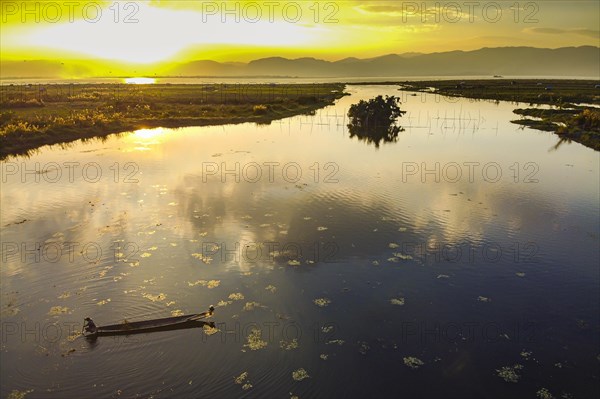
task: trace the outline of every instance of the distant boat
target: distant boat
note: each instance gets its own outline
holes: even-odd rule
[[[494,78],[501,78],[504,76],[500,75],[493,75]]]

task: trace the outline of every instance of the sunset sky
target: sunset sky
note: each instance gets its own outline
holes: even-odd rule
[[[244,62],[261,57],[280,56],[291,58],[310,57],[333,60],[349,57],[367,58],[392,53],[420,52],[425,53],[455,50],[471,50],[484,47],[527,46],[555,48],[564,46],[599,45],[599,1],[480,2],[474,1],[457,2],[343,1],[269,1],[265,2],[241,1],[189,1],[168,1],[24,2],[2,1],[1,60],[87,60],[96,65],[119,64],[160,67],[174,63],[200,59]]]

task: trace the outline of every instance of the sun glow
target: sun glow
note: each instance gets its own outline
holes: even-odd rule
[[[132,78],[128,78],[124,79],[125,83],[128,84],[152,84],[156,83],[156,79],[152,78],[140,77],[134,77]]]
[[[136,23],[116,23],[110,18],[103,18],[94,23],[85,20],[34,27],[24,39],[29,45],[72,52],[105,59],[142,64],[147,64],[172,60],[186,49],[218,45],[256,46],[273,47],[300,47],[318,43],[322,30],[311,27],[276,21],[261,20],[256,22],[241,20],[237,23],[225,24],[215,18],[207,19],[201,13],[190,10],[176,10],[153,6],[137,2]],[[108,9],[104,14],[111,15]]]

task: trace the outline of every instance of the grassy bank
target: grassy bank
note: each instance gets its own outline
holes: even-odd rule
[[[409,90],[435,92],[442,95],[481,99],[526,103],[531,106],[535,104],[545,104],[555,106],[551,109],[529,108],[520,108],[513,111],[522,117],[511,122],[536,129],[555,132],[560,138],[559,143],[573,140],[600,152],[600,109],[588,105],[600,105],[600,82],[587,80],[516,80],[494,79],[492,80],[474,80],[462,81],[456,80],[407,82],[403,84],[404,88]]]
[[[2,86],[0,92],[0,160],[12,155],[27,154],[32,150],[44,145],[70,142],[75,140],[106,136],[114,133],[152,127],[176,127],[214,125],[250,122],[267,124],[274,120],[300,114],[309,114],[343,96],[344,84],[300,84],[272,85],[268,84],[146,85],[104,84],[61,84],[57,85],[18,85]]]

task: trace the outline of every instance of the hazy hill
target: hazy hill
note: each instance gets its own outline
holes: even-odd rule
[[[169,72],[174,75],[184,74],[186,75],[259,76],[340,77],[358,77],[363,76],[383,77],[406,76],[448,75],[536,75],[569,76],[600,76],[600,48],[588,46],[551,49],[523,47],[485,48],[473,51],[455,51],[427,54],[410,53],[404,54],[391,54],[368,59],[348,58],[333,62],[309,58],[289,59],[278,57],[264,58],[231,68],[225,65],[220,70],[210,67],[210,72],[201,68],[190,69],[188,63],[177,66]]]
[[[67,77],[168,75],[175,76],[247,76],[339,77],[399,77],[422,76],[463,76],[467,75],[484,76],[500,75],[513,76],[565,76],[600,77],[600,48],[591,46],[551,49],[520,47],[484,48],[472,51],[454,51],[425,54],[418,53],[390,54],[372,58],[362,59],[351,57],[332,62],[308,57],[295,59],[276,57],[258,59],[247,63],[232,62],[224,63],[208,60],[196,60],[168,66],[139,66],[134,69],[125,65],[107,62],[93,63],[82,61],[10,61],[2,60],[0,64],[0,74],[1,78],[18,77]]]

